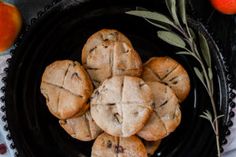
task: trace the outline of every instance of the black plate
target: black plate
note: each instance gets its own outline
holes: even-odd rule
[[[27,31],[16,48],[11,61],[6,80],[5,97],[8,126],[17,150],[22,157],[45,157],[49,156],[64,157],[77,157],[90,156],[91,148],[93,142],[81,142],[72,138],[63,131],[60,127],[57,119],[50,114],[45,104],[45,100],[40,91],[41,76],[46,66],[56,60],[69,59],[80,61],[81,50],[87,38],[93,33],[102,28],[114,28],[119,30],[129,37],[144,62],[153,56],[161,56],[165,55],[170,56],[179,61],[185,67],[189,74],[191,79],[191,91],[189,97],[181,104],[182,116],[182,122],[175,132],[163,140],[160,147],[157,151],[154,156],[171,157],[211,157],[216,156],[215,136],[209,122],[199,117],[200,114],[207,109],[211,111],[211,107],[209,99],[202,85],[193,72],[194,61],[184,56],[174,54],[174,48],[159,40],[156,36],[156,28],[150,25],[140,18],[124,14],[124,12],[133,9],[138,6],[165,12],[165,7],[163,3],[156,0],[148,2],[142,1],[116,1],[112,0],[100,1],[74,1],[63,1],[56,4],[44,13],[40,12],[38,19],[32,19],[33,25]],[[228,121],[229,106],[228,105],[230,94],[228,86],[228,80],[224,62],[216,44],[203,26],[198,22],[190,19],[190,24],[194,29],[203,33],[208,40],[210,48],[212,52],[215,94],[219,114],[224,114],[225,116],[220,122],[221,139],[224,139],[224,135],[225,125]]]

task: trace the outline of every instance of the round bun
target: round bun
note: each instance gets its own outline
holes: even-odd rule
[[[142,72],[142,77],[144,81],[158,81],[168,85],[174,91],[180,102],[184,101],[188,95],[190,91],[190,80],[188,74],[181,64],[169,57],[154,57],[150,59],[144,64],[143,74]]]
[[[78,62],[74,61],[66,60],[61,61],[56,61],[46,67],[42,77],[41,84],[40,88],[42,93],[46,99],[46,103],[48,107],[50,112],[55,116],[60,119],[65,119],[69,118],[73,116],[82,114],[86,111],[88,107],[87,102],[93,91],[93,87],[90,79],[87,73],[84,69]]]
[[[104,29],[92,35],[88,40],[84,46],[82,53],[82,63],[85,68],[88,72],[95,86],[98,87],[104,80],[113,76],[121,76],[125,75],[132,76],[140,76],[142,71],[142,62],[137,52],[135,51],[130,42],[124,35],[117,31],[113,30]]]
[[[154,111],[145,125],[140,132],[137,133],[137,135],[148,141],[156,141],[162,139],[175,130],[180,123],[181,119],[181,112],[179,106],[178,100],[172,89],[168,87],[168,86],[158,82],[147,82],[153,93],[154,99]]]
[[[133,135],[139,131],[144,125],[148,119],[152,112],[152,108],[151,104],[153,103],[153,99],[152,95],[151,90],[147,84],[141,79],[136,77],[124,76],[116,76],[106,80],[101,86],[94,91],[91,100],[91,114],[98,126],[111,135],[116,136],[123,137],[127,137]]]
[[[92,147],[92,152],[91,157],[135,157],[147,157],[147,153],[145,148],[141,140],[135,136],[126,137],[126,138],[119,137],[115,137],[105,133],[99,135],[97,139],[95,141]]]
[[[86,42],[82,50],[82,64],[85,64],[88,53],[89,53],[95,48],[99,45],[106,41],[117,42],[124,42],[128,44],[128,45],[132,47],[132,45],[129,39],[123,34],[117,30],[113,29],[101,29],[89,37]]]

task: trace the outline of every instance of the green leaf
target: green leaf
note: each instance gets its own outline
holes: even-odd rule
[[[213,119],[211,113],[207,110],[203,112],[204,113],[199,116],[203,118],[204,118],[210,121],[211,123]]]
[[[183,39],[176,34],[172,32],[168,31],[158,31],[157,34],[158,37],[164,41],[174,46],[182,48],[185,48],[186,44]]]
[[[156,12],[147,11],[139,10],[132,10],[125,13],[127,13],[127,14],[136,16],[145,18],[157,21],[162,22],[166,24],[168,24],[172,26],[175,26],[175,24],[166,16],[160,13]]]
[[[137,5],[136,10],[143,11],[148,11],[148,9],[142,7],[138,7]]]
[[[209,119],[210,118],[204,115],[200,115],[200,117],[210,121]]]
[[[197,67],[194,67],[194,71],[197,76],[204,85],[205,85],[204,79],[203,75]]]
[[[166,5],[170,14],[171,14],[171,7],[172,5],[170,0],[165,0]]]
[[[181,17],[183,23],[186,24],[187,24],[186,11],[186,7],[185,0],[179,0],[180,17]]]
[[[185,51],[178,51],[180,52],[176,52],[176,54],[181,55],[191,55],[189,52]]]
[[[180,52],[176,52],[176,54],[181,55],[190,55],[188,51],[178,51]]]
[[[212,69],[210,68],[208,68],[208,75],[210,80],[214,79],[213,78],[213,76]]]
[[[147,22],[159,28],[166,30],[170,30],[170,28],[161,24],[158,24],[157,22],[149,20],[150,19],[144,18]]]
[[[208,43],[206,39],[203,34],[202,35],[199,31],[199,39],[201,51],[204,58],[209,68],[210,66],[211,68],[211,57],[209,48]]]
[[[165,0],[167,7],[169,11],[172,16],[172,18],[173,18],[175,23],[178,25],[180,25],[177,14],[176,9],[177,11],[176,6],[176,0]]]
[[[193,39],[194,39],[195,41],[196,37],[195,33],[193,29],[189,28],[190,33]]]

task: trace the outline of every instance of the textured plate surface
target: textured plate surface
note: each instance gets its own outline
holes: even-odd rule
[[[69,59],[80,61],[81,50],[88,37],[93,33],[102,28],[115,28],[122,32],[128,36],[144,62],[153,56],[161,56],[168,55],[179,61],[185,67],[189,74],[191,79],[191,91],[189,97],[181,104],[182,116],[182,120],[181,124],[174,133],[164,139],[154,156],[171,157],[213,157],[216,153],[215,141],[214,134],[209,122],[199,117],[200,114],[207,109],[211,111],[210,101],[202,85],[193,72],[193,68],[196,63],[190,58],[174,54],[174,48],[159,40],[156,36],[156,28],[150,25],[141,18],[130,16],[123,13],[138,6],[160,11],[164,11],[165,5],[155,0],[148,2],[142,1],[120,1],[116,0],[96,1],[70,1],[66,0],[58,3],[37,19],[33,19],[33,25],[25,34],[20,43],[13,54],[6,80],[6,86],[5,97],[8,126],[17,149],[21,157],[45,157],[49,156],[66,157],[90,156],[92,142],[81,142],[73,139],[63,131],[60,127],[57,119],[50,114],[45,104],[45,100],[40,91],[41,76],[46,66],[56,60]],[[229,109],[228,105],[230,94],[228,87],[228,80],[224,62],[220,53],[215,43],[204,27],[198,22],[191,20],[190,23],[194,30],[202,32],[208,40],[210,48],[212,52],[215,94],[215,99],[217,103],[219,114],[224,114],[225,116],[220,122],[221,138],[224,139],[225,125],[228,121],[228,115]]]

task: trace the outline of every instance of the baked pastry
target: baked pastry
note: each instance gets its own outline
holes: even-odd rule
[[[159,82],[146,82],[152,90],[154,98],[154,111],[145,125],[140,132],[137,133],[137,135],[148,141],[156,141],[161,139],[168,135],[170,133],[174,131],[180,123],[181,119],[181,112],[179,106],[178,100],[172,89],[165,85]]]
[[[59,120],[59,122],[62,127],[66,132],[74,138],[75,138],[82,141],[90,141],[94,139],[100,134],[103,132],[97,125],[94,121],[91,116],[90,110],[89,109],[86,113],[81,116],[75,117],[70,118],[65,120]]]
[[[99,45],[98,45],[92,50],[87,55],[82,61],[83,61],[83,65],[90,75],[91,78],[96,87],[101,84],[104,80],[113,76],[125,75],[134,76],[140,76],[142,71],[142,63],[140,58],[136,51],[130,46],[126,43],[124,42],[114,42],[106,41]]]
[[[131,136],[126,138],[119,137],[115,137],[105,133],[104,133],[100,135],[99,135],[97,139],[95,141],[92,147],[92,153],[91,157],[147,157],[147,153],[145,148],[141,140],[135,136]]]
[[[168,85],[171,89],[172,88],[181,103],[187,97],[190,91],[190,80],[188,75],[186,71],[183,67],[183,66],[173,59],[169,57],[154,57],[150,59],[144,64],[144,69],[142,75],[143,80],[146,81],[158,81]]]
[[[106,41],[119,42],[124,42],[128,44],[128,45],[132,47],[132,45],[129,39],[123,34],[117,30],[113,29],[101,29],[89,37],[86,42],[82,50],[82,63],[84,64],[86,60],[88,53],[89,53],[95,48],[99,45]]]
[[[98,126],[111,135],[115,136],[126,137],[133,135],[139,131],[144,125],[148,119],[152,112],[152,108],[153,98],[151,90],[149,86],[141,79],[136,77],[124,76],[115,76],[111,78],[104,81],[102,85],[97,88],[92,95],[91,102],[91,114]]]
[[[42,77],[41,84],[40,88],[42,93],[46,99],[46,103],[48,107],[50,112],[55,116],[60,119],[65,119],[69,118],[73,116],[82,114],[86,111],[88,107],[87,102],[93,91],[93,87],[90,79],[87,73],[84,69],[78,62],[74,61],[66,60],[61,61],[56,61],[46,67]]]
[[[102,35],[106,40],[100,40],[101,36],[95,34],[90,37],[84,47],[82,53],[82,63],[85,68],[88,72],[95,86],[98,87],[104,80],[113,76],[127,75],[132,76],[140,76],[142,71],[142,62],[137,52],[133,48],[131,44],[127,38],[122,35],[119,35],[119,33],[115,33],[112,29],[111,32],[118,35],[113,35],[114,37],[106,39],[106,35]],[[99,38],[96,40],[92,38]],[[92,44],[91,42],[96,42]],[[103,32],[104,30],[100,31]],[[104,33],[99,33],[102,34]]]
[[[155,152],[157,150],[161,143],[161,140],[155,141],[147,141],[143,140],[143,143],[146,149],[148,157],[151,157]]]

